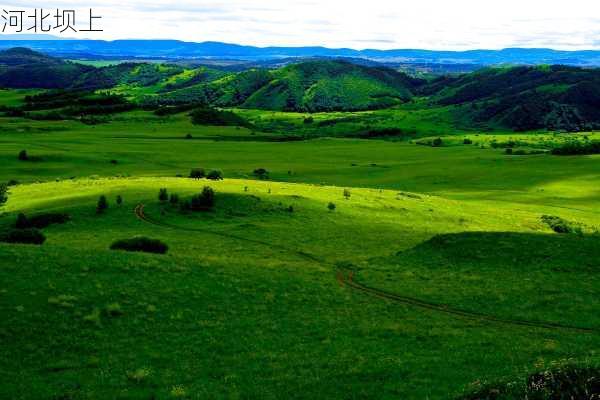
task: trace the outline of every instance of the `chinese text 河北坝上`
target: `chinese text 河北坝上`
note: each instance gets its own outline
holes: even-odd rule
[[[104,30],[98,28],[98,20],[103,17],[94,14],[91,7],[82,19],[83,24],[76,25],[76,10],[72,9],[57,9],[49,11],[42,9],[35,9],[31,11],[19,10],[9,10],[3,9],[0,14],[2,29],[2,33],[13,33],[30,32],[34,33],[43,32],[100,32]]]

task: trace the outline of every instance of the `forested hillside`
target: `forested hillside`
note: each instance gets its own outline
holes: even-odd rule
[[[34,88],[88,91],[106,90],[121,97],[134,106],[152,109],[167,106],[176,106],[183,110],[198,107],[231,107],[280,111],[313,112],[371,110],[389,108],[412,102],[417,109],[445,107],[468,126],[509,128],[518,131],[541,129],[576,131],[600,128],[600,70],[563,66],[550,66],[489,68],[466,74],[444,76],[432,80],[418,79],[392,69],[375,65],[358,65],[345,60],[314,60],[301,62],[276,69],[250,69],[239,72],[228,72],[203,66],[195,68],[169,64],[129,62],[97,68],[51,57],[23,48],[17,48],[0,52],[0,86],[15,88]]]
[[[442,105],[453,105],[470,104],[468,115],[476,122],[494,123],[517,130],[528,130],[541,128],[575,130],[598,129],[600,125],[600,69],[585,69],[563,66],[540,66],[538,67],[520,67],[487,69],[457,77],[442,77],[423,88],[422,93],[433,96],[435,103]]]

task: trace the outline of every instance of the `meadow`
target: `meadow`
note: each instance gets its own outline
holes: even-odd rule
[[[0,181],[12,181],[7,203],[1,207],[0,228],[10,230],[20,213],[33,216],[51,212],[68,213],[70,221],[41,229],[47,238],[42,246],[0,243],[0,376],[0,398],[42,399],[150,398],[390,398],[423,399],[474,398],[523,398],[529,374],[569,366],[598,368],[600,339],[599,297],[600,155],[555,156],[548,153],[512,155],[493,143],[515,142],[515,148],[548,149],[567,140],[595,140],[599,133],[559,134],[548,132],[488,132],[462,128],[439,110],[411,112],[408,105],[378,111],[317,113],[307,125],[305,113],[232,109],[253,123],[253,128],[193,125],[186,113],[162,116],[139,110],[112,115],[108,122],[89,126],[75,120],[39,121],[17,117],[0,116]],[[188,200],[207,186],[215,190],[215,207],[201,212],[182,212],[177,204],[158,200],[160,188]],[[170,247],[164,255],[109,250],[114,241],[139,236],[159,239]],[[375,118],[382,124],[415,131],[402,137],[361,139],[345,131],[363,132]],[[221,169],[225,180],[189,179],[192,168]],[[557,233],[542,216],[554,216],[574,228],[575,233]],[[16,105],[27,92],[1,92],[1,103]],[[462,397],[496,383],[510,386],[478,397]],[[108,210],[98,215],[96,204],[103,194],[108,200]],[[255,169],[268,170],[268,179],[257,179]],[[279,140],[290,135],[299,135],[303,140]],[[21,150],[27,150],[28,160],[17,159]],[[440,146],[428,145],[435,137],[443,140]],[[338,119],[340,124],[322,124],[318,122]]]

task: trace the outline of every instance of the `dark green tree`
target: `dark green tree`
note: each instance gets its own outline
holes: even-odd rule
[[[214,191],[211,187],[205,186],[200,194],[196,195],[192,197],[190,206],[191,210],[196,211],[206,210],[212,208],[215,203],[215,195]]]
[[[105,212],[108,208],[108,203],[107,199],[105,195],[101,195],[98,200],[96,210],[97,214],[101,214]]]
[[[253,173],[256,177],[262,180],[268,179],[269,177],[269,172],[264,168],[258,168],[254,170]]]
[[[8,199],[8,185],[5,183],[0,183],[0,206],[2,206]]]
[[[206,178],[212,180],[223,180],[223,173],[219,170],[212,170],[207,174]]]
[[[169,197],[168,192],[166,188],[161,188],[159,191],[158,199],[162,202],[165,202],[169,200]]]
[[[201,179],[205,177],[206,175],[205,170],[202,168],[195,168],[190,171],[189,177],[193,179]]]

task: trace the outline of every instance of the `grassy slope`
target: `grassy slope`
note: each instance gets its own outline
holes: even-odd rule
[[[511,204],[499,207],[426,196],[419,199],[388,191],[353,189],[350,200],[343,200],[340,188],[268,182],[228,180],[211,184],[217,191],[217,212],[185,218],[167,208],[163,216],[155,197],[160,186],[186,196],[198,191],[205,182],[171,178],[80,180],[15,187],[5,211],[59,209],[70,212],[74,221],[47,229],[48,241],[42,248],[0,245],[4,277],[0,302],[6,325],[2,332],[6,346],[1,368],[7,376],[4,395],[23,393],[25,398],[67,394],[77,397],[167,397],[180,386],[193,397],[293,397],[401,396],[443,398],[476,380],[517,374],[553,360],[571,357],[591,358],[599,336],[576,333],[478,323],[362,297],[336,285],[333,263],[359,265],[359,277],[373,285],[399,287],[397,278],[428,282],[426,291],[408,287],[418,295],[474,310],[583,324],[598,328],[595,277],[586,267],[568,268],[569,281],[551,265],[525,270],[515,267],[536,259],[537,254],[529,255],[529,243],[542,235],[559,244],[566,239],[550,233],[539,221],[538,212],[527,212]],[[475,275],[444,259],[431,260],[428,247],[417,246],[408,257],[382,261],[393,252],[408,249],[439,232],[458,233],[466,230],[511,231],[516,240],[508,240],[518,260],[514,268],[484,269]],[[114,239],[142,234],[162,239],[172,247],[167,257],[111,252],[106,249]],[[159,220],[182,227],[234,234],[237,238],[159,228],[136,219],[131,208],[140,201],[147,203],[146,213]],[[100,193],[126,198],[124,207],[111,206],[106,216],[94,215],[94,202]],[[526,291],[528,301],[513,305],[523,289],[514,282],[541,279],[552,291]],[[459,280],[461,291],[448,290],[447,273],[426,275],[431,268],[453,270],[449,278]],[[556,304],[568,303],[574,297],[582,310],[557,311]],[[326,260],[325,264],[304,259],[297,251],[308,252]],[[485,278],[495,279],[482,298],[480,282]],[[585,248],[587,242],[571,241],[568,248]],[[335,213],[326,210],[328,200],[339,204]],[[555,254],[557,246],[546,246],[544,256]],[[14,360],[19,360],[20,371],[10,373]],[[116,302],[122,314],[110,314]],[[474,243],[467,241],[462,251],[471,250]],[[368,259],[378,257],[370,270]],[[600,223],[597,216],[587,222]],[[292,214],[284,208],[294,205]],[[3,225],[13,218],[4,216]]]
[[[41,248],[0,244],[0,312],[6,323],[0,330],[3,347],[0,370],[6,379],[0,397],[36,398],[63,395],[79,398],[169,398],[183,390],[192,398],[370,397],[447,398],[475,381],[513,377],[562,359],[597,360],[598,336],[462,321],[443,315],[368,298],[340,287],[335,281],[335,264],[356,270],[359,282],[470,310],[483,311],[500,316],[558,322],[598,328],[597,237],[590,234],[600,227],[600,193],[595,183],[600,177],[599,157],[505,156],[498,150],[459,145],[437,148],[399,142],[329,139],[280,143],[205,140],[210,137],[257,138],[246,129],[193,126],[183,114],[161,119],[139,111],[116,115],[111,123],[88,127],[74,121],[31,121],[3,118],[0,136],[0,180],[17,179],[28,184],[14,187],[0,225],[11,224],[17,211],[67,210],[74,221],[45,229],[49,241]],[[210,184],[218,190],[218,212],[185,217],[167,208],[163,216],[155,199],[160,186],[188,197],[207,183],[171,178],[176,174],[187,174],[192,167],[223,168],[228,181]],[[113,240],[142,234],[163,239],[172,247],[168,256],[116,253],[106,249]],[[555,236],[539,219],[542,214],[557,215],[585,226],[585,237]],[[161,229],[136,219],[131,209],[142,200],[152,218],[191,230]],[[404,118],[447,132],[434,118],[424,121],[403,109],[388,111],[396,123]],[[252,117],[302,123],[303,114],[247,112]],[[260,166],[268,169],[273,180],[306,183],[296,184],[245,180]],[[112,204],[106,216],[94,215],[95,200],[104,192]],[[349,117],[349,113],[316,113],[314,121]],[[23,147],[38,161],[20,162],[16,156]],[[108,177],[128,175],[145,178],[84,179],[92,175]],[[122,194],[126,202],[120,209],[113,204],[116,194]],[[428,239],[446,233],[444,247]],[[308,260],[298,252],[313,254],[326,263]],[[342,187],[351,187],[351,200],[343,199]],[[117,302],[123,315],[109,315]],[[330,200],[337,204],[336,212],[326,211]],[[479,135],[476,140],[488,143],[493,136]],[[497,135],[498,140],[521,135]],[[182,139],[189,132],[198,140]],[[207,234],[206,230],[236,237]],[[79,179],[52,182],[74,176]]]
[[[288,66],[273,72],[274,79],[254,93],[242,105],[247,108],[255,108],[275,110],[318,111],[347,110],[361,110],[393,105],[398,103],[400,99],[407,100],[412,97],[409,84],[403,85],[402,75],[389,70],[376,75],[372,70],[347,63],[328,61],[317,61]]]
[[[40,91],[33,89],[0,89],[0,106],[17,106],[22,105],[26,96],[36,94]]]
[[[588,201],[596,201],[599,195],[592,183],[600,174],[598,156],[568,157],[563,158],[544,155],[517,157],[505,156],[502,150],[480,149],[475,146],[461,146],[434,148],[401,142],[320,139],[312,141],[276,143],[185,140],[184,135],[191,133],[196,137],[224,135],[253,137],[244,129],[194,126],[184,117],[148,120],[147,114],[130,113],[114,122],[90,127],[74,122],[56,122],[3,120],[4,133],[0,137],[1,179],[35,180],[97,175],[113,176],[118,174],[173,176],[178,173],[187,174],[192,167],[221,168],[228,177],[248,177],[255,168],[263,167],[269,170],[273,179],[278,180],[350,186],[380,187],[434,193],[459,199],[481,199],[519,201],[589,209]],[[31,155],[43,158],[41,162],[18,162],[17,155],[21,149],[27,149]],[[111,158],[120,161],[116,166],[110,163]]]

